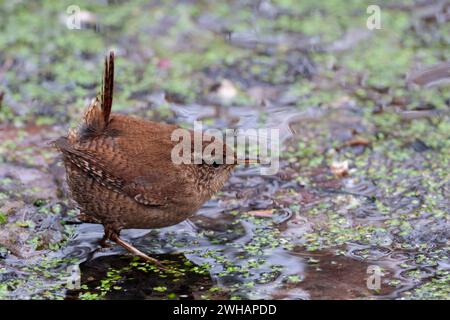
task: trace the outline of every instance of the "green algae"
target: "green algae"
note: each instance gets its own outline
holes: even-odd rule
[[[274,221],[256,218],[236,209],[236,223],[248,223],[255,227],[253,238],[248,243],[235,245],[242,253],[236,261],[213,249],[200,254],[221,266],[220,277],[240,276],[249,281],[244,289],[237,287],[228,288],[232,299],[241,299],[259,283],[270,283],[279,274],[276,265],[257,279],[250,276],[265,265],[271,252],[278,249],[289,251],[298,246],[311,253],[320,250],[335,250],[336,254],[348,254],[345,248],[357,244],[413,251],[414,263],[402,265],[405,269],[419,265],[431,265],[436,275],[405,296],[419,299],[448,298],[448,276],[438,265],[449,257],[445,250],[445,227],[448,222],[448,188],[450,160],[450,123],[447,111],[450,92],[445,88],[410,89],[405,84],[405,75],[418,65],[427,65],[450,59],[445,25],[440,27],[441,37],[435,37],[425,29],[422,33],[413,32],[409,13],[382,7],[382,30],[371,31],[368,38],[341,52],[307,48],[308,57],[316,67],[313,80],[302,74],[287,77],[291,66],[284,60],[291,44],[279,43],[269,47],[259,44],[255,49],[236,46],[219,33],[256,31],[260,37],[281,33],[318,37],[323,47],[340,39],[351,29],[364,29],[367,15],[365,10],[370,1],[328,1],[324,2],[280,0],[272,3],[290,11],[272,18],[255,15],[250,7],[229,4],[185,3],[174,6],[168,3],[149,4],[145,1],[135,1],[130,5],[94,3],[80,0],[78,4],[83,10],[95,13],[100,29],[90,27],[79,30],[68,30],[59,18],[71,2],[65,1],[56,6],[50,2],[1,5],[0,27],[5,31],[0,34],[1,61],[13,59],[15,65],[3,74],[7,82],[6,95],[0,114],[0,121],[21,128],[27,121],[42,126],[64,125],[76,122],[87,101],[96,95],[101,76],[103,55],[111,48],[118,48],[115,109],[128,113],[139,112],[138,103],[146,105],[146,117],[173,121],[174,114],[168,104],[152,105],[147,100],[148,93],[161,91],[180,96],[185,104],[202,101],[208,92],[205,77],[212,82],[224,77],[232,78],[240,92],[234,104],[245,107],[251,103],[245,91],[251,86],[265,84],[277,87],[293,99],[293,105],[300,111],[310,108],[335,113],[316,122],[302,123],[294,142],[281,156],[299,173],[295,179],[303,188],[277,195],[277,201],[308,192],[319,198],[313,203],[292,204],[295,214],[312,222],[313,228],[295,236],[285,236]],[[33,135],[23,132],[17,138],[0,142],[0,162],[19,163],[27,167],[39,167],[34,147],[22,147],[20,143]],[[95,292],[86,291],[80,294],[81,299],[102,299],[109,291],[119,290],[121,281],[129,270],[110,270]],[[338,139],[331,127],[337,124],[342,132],[350,125],[370,142],[366,147],[342,147],[346,139]],[[37,275],[26,279],[14,279],[0,285],[0,297],[6,298],[21,286],[32,287],[31,294],[42,282]],[[0,178],[0,201],[43,193],[39,188],[30,188],[14,194],[8,190],[16,183],[13,178]],[[61,241],[47,243],[37,236],[29,239],[27,243],[36,249],[54,252],[65,247],[74,231],[67,228]],[[38,214],[59,216],[64,210],[50,199],[47,204],[38,199]],[[445,112],[436,116],[410,120],[401,115],[403,111],[428,109]],[[199,25],[199,19],[205,11],[218,23],[224,21],[229,30],[211,30],[209,26]],[[59,260],[43,263],[43,269],[30,268],[29,272],[50,279]],[[329,169],[334,162],[349,161],[349,175],[344,178],[334,176]],[[41,294],[42,298],[63,297],[64,285],[57,285]],[[210,232],[211,244],[233,246],[228,237]],[[207,273],[211,266],[193,266],[181,264],[175,270]],[[348,183],[368,185],[372,191],[367,194],[345,187]],[[13,224],[31,231],[36,227],[32,221],[18,220]],[[156,270],[133,261],[129,267],[153,274]],[[323,182],[335,183],[334,189],[352,194],[329,193]],[[289,275],[286,281],[290,284],[300,283],[299,275]],[[56,155],[42,151],[39,155],[47,162]],[[358,252],[362,259],[370,258],[370,250]],[[173,293],[155,289],[170,299],[177,297]],[[5,225],[7,216],[3,211],[0,215],[0,224]],[[181,248],[185,243],[174,240],[170,246]],[[411,278],[420,278],[420,271],[405,274]],[[270,117],[262,111],[260,119],[262,124]],[[211,70],[236,71],[215,75]],[[407,103],[396,105],[395,100],[406,99]],[[392,280],[393,286],[402,286],[397,280]],[[428,222],[428,231],[419,224]],[[357,118],[354,122],[346,123],[349,117]],[[350,101],[352,105],[348,109],[344,101]]]

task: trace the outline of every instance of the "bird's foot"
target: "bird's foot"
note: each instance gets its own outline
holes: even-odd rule
[[[109,236],[109,239],[113,241],[124,248],[128,251],[144,260],[145,261],[152,264],[156,265],[159,269],[164,271],[168,271],[169,270],[165,267],[167,264],[167,262],[163,262],[149,256],[144,253],[136,248],[132,245],[121,239],[117,234],[114,233]]]
[[[101,249],[111,248],[112,246],[112,244],[108,242],[109,238],[105,235],[100,241],[99,239],[99,244],[101,247]]]
[[[106,251],[106,249],[110,249],[113,245],[112,244],[107,242],[107,241],[100,240],[99,243],[100,247],[100,251]]]

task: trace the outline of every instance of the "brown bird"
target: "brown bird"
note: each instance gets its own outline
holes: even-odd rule
[[[122,229],[133,228],[159,228],[174,225],[190,217],[223,186],[238,163],[254,163],[250,160],[238,161],[233,152],[233,164],[220,164],[219,162],[196,164],[174,164],[171,159],[171,151],[177,143],[171,140],[171,134],[178,126],[142,120],[135,117],[111,113],[114,81],[114,55],[111,51],[109,58],[105,58],[105,68],[102,92],[88,107],[78,128],[74,130],[69,130],[67,137],[61,137],[53,143],[62,152],[67,176],[67,181],[73,198],[81,208],[80,218],[86,222],[99,223],[104,226],[104,236],[101,243],[104,247],[108,239],[115,242],[134,254],[150,262],[160,265],[159,261],[150,257],[123,240],[119,236]],[[216,156],[225,157],[230,148],[225,146]]]

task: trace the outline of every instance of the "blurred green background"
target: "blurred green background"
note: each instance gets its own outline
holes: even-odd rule
[[[263,126],[276,123],[289,128],[289,139],[284,142],[280,174],[267,180],[242,174],[230,182],[230,189],[216,195],[229,222],[250,224],[255,231],[249,243],[242,244],[217,237],[225,249],[236,248],[250,253],[255,260],[224,259],[208,252],[209,263],[219,269],[215,277],[242,277],[243,281],[196,294],[196,298],[210,299],[218,292],[225,298],[276,298],[378,298],[449,299],[450,128],[449,113],[450,92],[448,84],[426,88],[407,83],[408,75],[428,66],[450,60],[450,5],[444,1],[283,0],[275,1],[91,1],[4,1],[0,2],[0,229],[0,298],[64,298],[65,266],[74,262],[72,241],[78,234],[89,234],[60,222],[78,213],[60,184],[65,174],[56,163],[57,154],[47,144],[78,122],[83,110],[100,89],[104,57],[112,49],[116,54],[115,94],[113,110],[155,120],[190,125],[189,121],[197,117],[214,127]],[[112,267],[100,284],[85,289],[81,299],[111,298],[112,283],[128,279]],[[365,287],[366,263],[385,263],[386,278],[381,292],[371,292]],[[296,259],[295,266],[305,266],[306,273],[291,274],[283,258],[268,266],[277,249]],[[381,29],[369,30],[367,7],[375,3],[381,7]],[[80,8],[81,29],[68,29],[67,20],[73,12],[66,11],[73,5]],[[178,296],[159,281],[149,297],[172,298]],[[285,225],[280,224],[286,211],[295,218]],[[170,248],[189,247],[183,238]],[[258,293],[258,284],[267,284],[268,293]],[[265,267],[277,274],[273,280]],[[205,245],[216,246],[218,239]]]

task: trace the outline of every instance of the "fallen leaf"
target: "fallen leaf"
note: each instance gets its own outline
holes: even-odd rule
[[[223,79],[220,83],[214,85],[209,89],[216,94],[218,98],[222,100],[224,102],[229,102],[235,98],[238,92],[238,91],[235,86],[231,81],[227,79]]]
[[[333,162],[330,167],[331,170],[334,175],[338,177],[343,177],[348,175],[348,167],[349,165],[348,160],[344,160],[346,161],[338,162]]]
[[[360,137],[356,137],[350,140],[345,143],[345,146],[366,146],[370,144],[370,141],[368,139]]]

